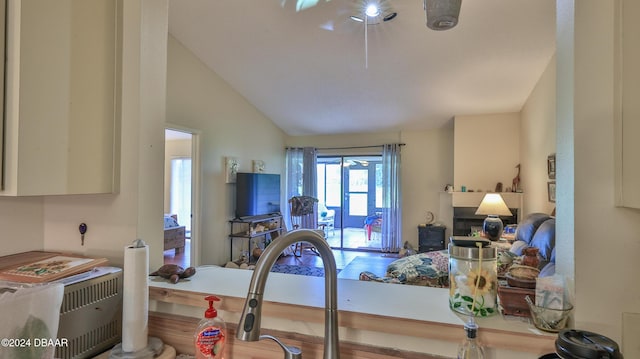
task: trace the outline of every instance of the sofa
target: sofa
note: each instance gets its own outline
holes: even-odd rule
[[[538,254],[539,262],[538,269],[541,269],[540,277],[550,276],[555,274],[555,217],[542,213],[532,213],[522,220],[517,228],[514,240],[509,252],[517,256],[522,256],[525,248],[530,247],[538,248]]]
[[[555,274],[555,218],[543,213],[532,213],[521,221],[516,230],[513,244],[509,247],[500,246],[498,250],[499,275],[505,272],[513,263],[517,263],[522,256],[525,248],[532,247],[538,248],[539,267],[541,271],[540,276],[549,276]],[[448,250],[440,250],[415,254],[401,258],[389,264],[385,276],[379,276],[371,272],[365,271],[360,273],[359,279],[365,281],[424,286],[445,288],[449,286],[448,264],[449,260]]]

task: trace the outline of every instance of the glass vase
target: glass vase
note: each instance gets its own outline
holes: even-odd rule
[[[498,311],[497,302],[497,290],[498,286],[497,269],[497,249],[493,247],[479,248],[456,246],[449,243],[449,274],[450,290],[449,303],[452,310],[467,315],[472,314],[476,316],[485,317],[493,315]]]

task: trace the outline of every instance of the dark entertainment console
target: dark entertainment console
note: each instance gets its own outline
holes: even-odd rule
[[[233,239],[239,238],[248,241],[247,252],[250,262],[252,261],[252,248],[258,247],[258,243],[254,242],[255,239],[259,239],[263,245],[266,245],[265,241],[269,241],[278,237],[281,233],[283,229],[283,216],[279,213],[265,215],[240,217],[229,221],[230,225],[230,230],[229,239],[233,242]],[[233,244],[232,242],[230,256],[230,261],[234,261],[233,254]],[[244,243],[240,248],[244,249]]]
[[[419,253],[446,249],[445,248],[445,226],[426,225],[422,225],[418,226],[419,246]]]

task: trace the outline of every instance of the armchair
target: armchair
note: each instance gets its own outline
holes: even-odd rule
[[[328,236],[330,230],[334,236],[335,234],[335,230],[334,226],[335,218],[335,210],[328,210],[324,203],[318,203],[318,226],[322,227],[325,233],[325,237],[329,237]]]

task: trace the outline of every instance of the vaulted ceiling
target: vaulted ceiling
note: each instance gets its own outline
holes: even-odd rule
[[[426,27],[422,0],[387,0],[398,16],[390,21],[367,26],[349,19],[360,0],[169,0],[169,32],[264,114],[290,135],[351,133],[430,129],[443,126],[455,116],[511,112],[520,110],[555,51],[555,0],[463,0],[458,26],[446,31],[434,31]]]

